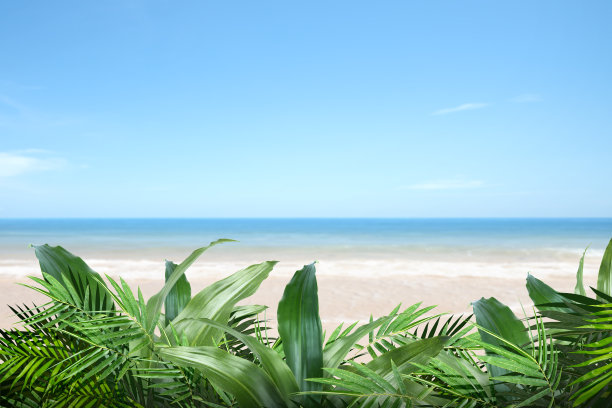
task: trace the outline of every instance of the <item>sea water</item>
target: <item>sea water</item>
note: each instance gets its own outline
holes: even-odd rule
[[[612,218],[470,219],[309,219],[232,219],[0,219],[0,274],[19,274],[31,265],[19,263],[34,257],[27,244],[43,244],[60,245],[79,255],[83,254],[97,261],[126,258],[142,264],[132,264],[132,269],[149,267],[141,262],[158,262],[169,256],[179,256],[219,238],[231,238],[239,241],[232,249],[217,251],[225,262],[232,258],[256,259],[256,253],[267,259],[319,259],[327,260],[329,265],[335,262],[341,267],[353,262],[373,268],[403,271],[409,264],[415,271],[420,267],[430,270],[432,263],[472,262],[476,265],[524,263],[565,262],[577,265],[579,258],[588,245],[591,259],[600,258],[612,235]]]

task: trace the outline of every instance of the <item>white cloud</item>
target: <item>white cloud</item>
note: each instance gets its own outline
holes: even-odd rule
[[[466,103],[455,107],[442,109],[434,112],[433,111],[432,115],[443,115],[462,111],[480,109],[488,106],[488,104],[486,103]]]
[[[55,153],[54,152],[50,150],[45,149],[33,148],[29,148],[27,149],[23,149],[12,151],[12,153],[17,154],[47,154],[51,155]]]
[[[485,185],[483,181],[477,180],[462,180],[453,179],[449,180],[438,180],[414,184],[400,187],[400,189],[417,190],[444,190],[467,189],[477,188],[482,187]]]
[[[511,99],[512,102],[519,103],[525,103],[538,102],[542,100],[541,96],[537,94],[525,93],[527,94],[522,94]]]
[[[23,152],[0,152],[0,178],[6,178],[18,176],[30,172],[55,170],[61,167],[66,163],[62,158],[48,157],[36,157],[31,154],[26,154]]]

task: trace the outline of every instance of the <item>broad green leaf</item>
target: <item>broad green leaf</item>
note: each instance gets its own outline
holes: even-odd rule
[[[520,347],[530,342],[529,336],[523,324],[508,307],[492,297],[487,299],[483,298],[472,303],[474,314],[478,325],[496,334],[510,342]],[[483,331],[479,331],[482,339],[486,343],[503,346],[503,342]]]
[[[185,274],[183,274],[171,289],[168,294],[164,302],[165,310],[165,324],[167,325],[182,311],[185,306],[191,299],[191,287]],[[166,261],[165,280],[167,282],[178,265],[170,261]]]
[[[530,342],[530,338],[523,324],[514,314],[510,309],[493,297],[492,297],[487,299],[483,298],[472,303],[474,314],[477,324],[517,346],[521,347]],[[479,329],[480,336],[484,342],[501,347],[505,347],[505,343],[484,331]],[[507,374],[507,370],[494,366],[489,366],[489,371],[492,376],[497,377]],[[487,351],[488,355],[492,353]]]
[[[277,261],[267,261],[262,263],[250,266],[208,286],[194,296],[191,300],[172,322],[180,337],[185,336],[191,346],[204,346],[216,344],[222,334],[220,330],[204,323],[194,324],[192,320],[205,318],[226,325],[237,302],[253,295],[260,285],[267,278]]]
[[[574,291],[575,294],[580,294],[578,295],[586,296],[586,293],[583,282],[583,273],[584,259],[586,252],[588,248],[586,248],[580,260],[578,269],[576,275],[576,285]]]
[[[109,311],[113,309],[114,304],[107,287],[99,274],[91,269],[81,258],[74,255],[60,246],[53,247],[46,244],[38,246],[33,246],[40,265],[41,271],[45,272],[60,282],[71,292],[73,297],[77,297],[80,305],[87,299],[87,303],[82,306],[89,311]]]
[[[611,291],[612,269],[612,239],[611,239],[604,253],[600,267],[598,275],[597,285],[597,289],[607,295],[612,295]],[[602,298],[598,296],[598,299],[603,300]]]
[[[263,344],[256,338],[245,334],[219,323],[209,319],[200,319],[205,323],[217,328],[233,336],[247,346],[261,363],[261,368],[268,373],[271,378],[280,391],[288,406],[293,404],[288,397],[292,394],[300,392],[294,376],[292,372],[279,353]]]
[[[181,264],[176,267],[170,277],[167,279],[165,284],[161,291],[151,297],[148,301],[146,306],[147,330],[152,331],[157,324],[161,312],[161,308],[168,294],[174,286],[184,274],[188,268],[190,266],[208,249],[218,244],[228,242],[235,242],[234,240],[226,239],[220,239],[210,243],[208,246],[197,249],[190,254]]]
[[[526,285],[530,297],[534,303],[538,310],[554,310],[564,312],[570,311],[571,310],[565,307],[545,306],[540,306],[549,303],[564,303],[565,299],[562,295],[546,284],[532,275],[528,273]]]
[[[198,347],[178,347],[162,348],[158,350],[162,357],[180,366],[186,366],[195,368],[203,372],[208,379],[224,391],[233,395],[241,408],[280,407],[285,407],[286,404],[279,390],[275,385],[270,377],[264,370],[248,360],[232,355],[216,347],[206,346]]]
[[[318,290],[315,272],[315,263],[304,266],[301,270],[297,271],[285,288],[283,296],[279,304],[277,314],[279,334],[282,340],[283,348],[288,365],[294,374],[301,391],[317,391],[321,389],[320,384],[309,382],[305,379],[321,377],[323,360],[322,345],[323,340],[318,301]]]

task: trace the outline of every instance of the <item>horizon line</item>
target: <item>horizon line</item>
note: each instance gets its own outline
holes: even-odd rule
[[[612,216],[490,216],[482,217],[460,216],[421,216],[407,217],[398,216],[360,217],[362,216],[350,217],[320,216],[270,217],[249,217],[245,216],[239,217],[176,217],[170,216],[166,217],[0,217],[1,221],[10,220],[303,220],[314,219],[319,220],[325,219],[334,220],[419,220],[440,220],[444,219],[453,220],[463,219],[470,220],[479,220],[523,219],[544,219],[559,220],[563,219],[567,220],[576,219],[608,219],[612,220]]]

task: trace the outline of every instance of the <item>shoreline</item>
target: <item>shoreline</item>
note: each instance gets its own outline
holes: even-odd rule
[[[220,245],[207,251],[189,268],[188,275],[196,278],[212,275],[220,278],[252,264],[274,260],[279,261],[272,274],[290,276],[304,265],[317,260],[317,275],[382,277],[392,275],[407,276],[434,276],[515,277],[531,272],[542,276],[575,275],[583,251],[552,249],[546,250],[504,249],[492,251],[473,248],[466,250],[444,251],[438,248],[427,251],[380,250],[370,247],[348,247],[338,253],[330,248],[293,248],[271,247],[260,250]],[[125,279],[155,279],[163,277],[165,259],[171,260],[178,264],[192,252],[193,248],[132,248],[121,251],[64,247],[69,251],[80,257],[97,272],[114,276],[121,276]],[[39,267],[33,248],[15,253],[0,252],[0,278],[19,278],[39,273]],[[596,274],[604,252],[590,249],[585,256],[585,274]]]
[[[532,306],[525,285],[526,271],[521,276],[503,277],[478,276],[404,275],[366,276],[318,273],[317,277],[319,289],[320,315],[324,328],[329,331],[342,322],[349,324],[357,320],[366,321],[372,313],[375,318],[387,314],[400,303],[405,307],[421,301],[423,306],[439,305],[433,312],[470,313],[470,303],[483,297],[494,297],[510,307],[519,317],[523,315],[521,304],[528,312]],[[24,277],[9,277],[0,275],[0,292],[3,293],[0,308],[0,327],[7,328],[16,320],[7,305],[11,305],[34,302],[38,305],[44,304],[46,297],[17,283],[35,283]],[[241,303],[246,304],[263,304],[269,306],[267,317],[275,325],[276,307],[295,268],[291,267],[291,273],[271,273],[255,294]],[[532,274],[557,290],[564,292],[572,292],[575,284],[575,273],[551,274],[546,276],[536,272]],[[140,287],[146,300],[163,287],[162,270],[158,279],[124,278],[133,291]],[[192,296],[209,284],[230,274],[212,274],[195,276],[190,269],[187,274],[192,287]],[[585,264],[585,286],[594,285],[597,276]]]
[[[188,270],[186,274],[192,286],[192,296],[207,285],[250,265],[269,260],[279,261],[257,293],[245,302],[263,304],[271,307],[266,316],[274,322],[276,308],[284,289],[294,272],[317,259],[317,278],[319,285],[320,313],[324,328],[331,331],[337,324],[368,320],[371,312],[375,317],[387,314],[400,302],[405,307],[423,301],[423,306],[438,305],[437,312],[461,313],[470,311],[470,303],[483,297],[494,297],[510,307],[519,316],[523,315],[521,303],[528,312],[531,304],[525,285],[527,274],[532,274],[557,290],[573,292],[577,268],[583,251],[551,249],[493,248],[472,247],[469,251],[459,247],[445,252],[437,248],[426,251],[403,251],[401,247],[388,248],[347,246],[337,252],[329,247],[267,247],[257,251],[254,247],[235,245],[220,245],[203,254]],[[160,290],[163,285],[165,265],[163,256],[179,264],[194,248],[182,247],[130,247],[117,252],[106,248],[93,248],[66,246],[67,250],[82,258],[93,269],[103,276],[122,277],[134,291],[139,285],[146,299]],[[34,301],[39,305],[46,301],[45,297],[31,289],[15,284],[29,282],[28,276],[42,276],[33,249],[29,248],[13,254],[5,248],[0,254],[0,327],[7,328],[14,320],[7,305]],[[597,250],[588,250],[585,257],[584,268],[585,287],[595,284],[601,256]]]

